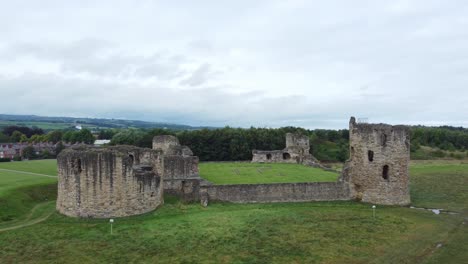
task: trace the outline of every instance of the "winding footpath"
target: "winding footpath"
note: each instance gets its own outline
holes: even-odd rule
[[[0,233],[6,231],[17,229],[33,225],[44,221],[50,217],[55,211],[56,210],[52,207],[53,210],[47,210],[36,218],[33,218],[33,215],[38,208],[42,207],[46,207],[50,204],[54,202],[52,201],[48,201],[50,202],[46,202],[35,205],[32,209],[28,215],[26,219],[19,221],[13,225],[4,228],[0,228]]]
[[[34,206],[31,210],[26,219],[17,222],[10,226],[2,228],[0,226],[0,232],[2,232],[21,228],[33,225],[44,221],[47,219],[55,212],[55,208],[52,207],[54,210],[47,210],[42,214],[35,218],[33,217],[34,213],[38,210],[38,208],[44,207],[53,202],[43,202],[45,203],[40,203]],[[29,175],[34,176],[46,177],[53,178],[57,178],[57,176],[54,176],[45,174],[35,173],[24,171],[5,169],[1,169],[0,167],[0,171],[20,173]]]
[[[57,178],[57,176],[54,176],[45,174],[35,173],[24,171],[15,170],[5,169],[1,169],[0,167],[0,171],[13,172],[25,174],[37,176],[48,177],[53,178]]]

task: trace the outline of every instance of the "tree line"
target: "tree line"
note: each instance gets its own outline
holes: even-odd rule
[[[266,150],[279,150],[285,148],[285,134],[289,132],[305,134],[309,136],[312,154],[321,161],[345,161],[349,156],[349,133],[348,129],[336,130],[317,129],[311,130],[295,127],[271,128],[236,128],[226,127],[218,129],[185,130],[155,129],[106,129],[93,133],[86,129],[76,131],[70,130],[66,131],[58,130],[52,131],[46,134],[40,129],[35,128],[13,127],[5,127],[0,135],[0,142],[67,142],[72,143],[83,142],[87,144],[92,144],[96,138],[101,139],[111,139],[111,145],[124,144],[152,148],[152,138],[157,135],[169,134],[177,136],[181,144],[189,146],[201,161],[224,161],[251,160],[253,149]],[[451,151],[466,152],[468,148],[468,129],[453,127],[434,127],[412,126],[411,131],[411,149],[412,157],[427,158],[436,158],[445,156],[444,151]],[[426,146],[436,149],[431,155],[421,155],[421,146]]]
[[[92,144],[94,142],[95,138],[91,131],[87,129],[75,130],[66,130],[68,131],[57,130],[51,131],[46,134],[42,129],[38,128],[34,128],[14,126],[9,126],[4,128],[0,134],[0,143],[16,143],[20,142],[23,143],[27,142],[28,143],[51,142],[55,144],[59,142]]]

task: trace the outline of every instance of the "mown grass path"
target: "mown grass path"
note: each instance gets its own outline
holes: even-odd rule
[[[0,171],[11,172],[24,174],[38,176],[48,177],[53,178],[57,178],[57,176],[48,175],[44,174],[35,173],[24,171],[15,170],[5,169],[0,169]]]
[[[9,231],[7,230],[12,230],[25,227],[40,223],[41,222],[47,220],[55,211],[55,201],[50,201],[48,202],[40,203],[34,206],[28,215],[26,219],[22,220],[14,221],[9,222],[5,225],[0,224],[0,232]]]

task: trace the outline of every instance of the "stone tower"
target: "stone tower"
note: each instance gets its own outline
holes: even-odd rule
[[[200,180],[201,182],[202,180],[199,175],[198,165],[199,163],[199,158],[193,155],[193,153],[189,147],[181,145],[177,137],[170,135],[161,135],[153,137],[153,149],[162,153],[164,181],[163,184],[165,193],[176,195],[187,201],[198,200]]]
[[[299,134],[293,133],[287,133],[286,136],[286,146],[285,151],[286,151],[291,154],[291,157],[299,160],[298,163],[301,163],[302,159],[309,154],[310,147],[309,142],[309,137],[306,135]]]
[[[342,180],[349,182],[352,194],[352,198],[370,203],[392,205],[410,205],[409,182],[410,136],[409,127],[400,125],[395,126],[384,124],[378,124],[356,123],[355,117],[351,117],[349,125],[350,143],[350,158],[345,165],[342,176]]]
[[[159,151],[129,146],[118,146],[101,148],[81,146],[79,147],[69,148],[61,152],[57,158],[58,168],[58,194],[56,207],[59,212],[68,216],[101,218],[120,217],[145,213],[154,210],[163,203],[163,162]]]

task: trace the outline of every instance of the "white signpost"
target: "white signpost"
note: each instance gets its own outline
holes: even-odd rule
[[[113,225],[114,219],[109,219],[110,225],[110,232],[112,236],[113,233]]]

